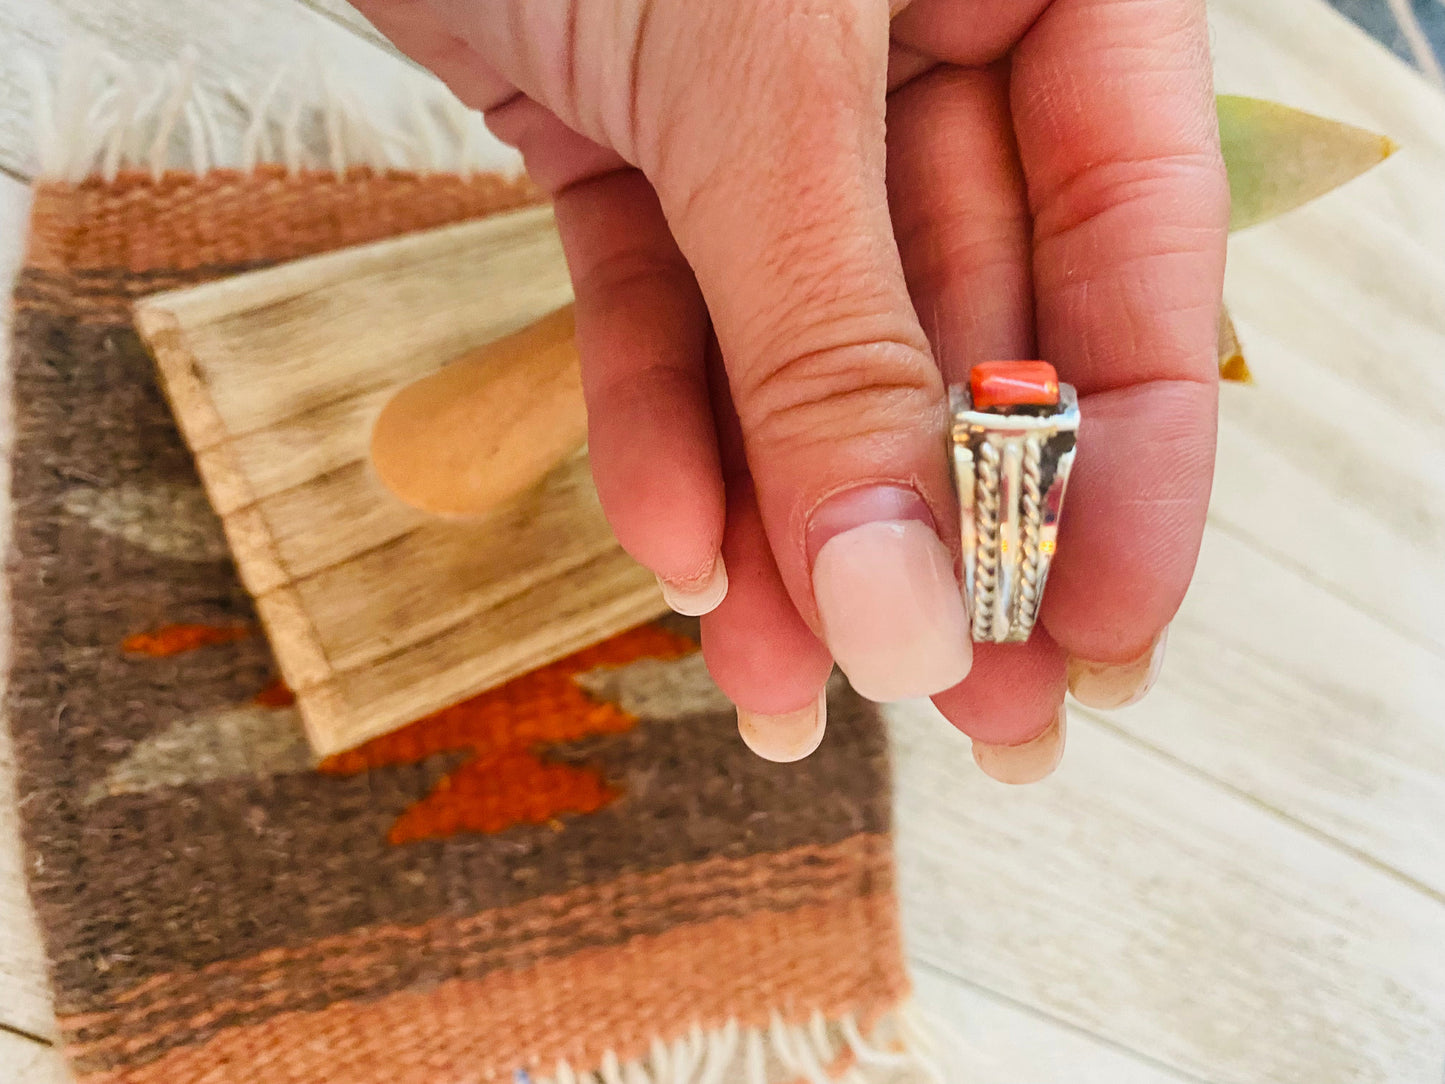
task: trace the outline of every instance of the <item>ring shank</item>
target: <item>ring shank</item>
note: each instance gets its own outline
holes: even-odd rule
[[[1047,413],[1001,413],[973,410],[967,385],[951,387],[951,456],[960,508],[965,602],[969,610],[974,642],[1021,643],[1032,633],[1057,541],[1058,522],[1075,454],[1079,415],[1076,391],[1064,383],[1057,408]]]

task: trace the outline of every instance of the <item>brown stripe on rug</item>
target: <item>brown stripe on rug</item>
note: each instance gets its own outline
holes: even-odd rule
[[[364,1003],[338,1000],[315,1012],[280,1011],[256,1024],[222,1029],[143,1065],[109,1068],[86,1079],[116,1084],[154,1084],[213,1079],[215,1065],[263,1065],[269,1080],[323,1080],[331,1084],[435,1084],[440,1081],[513,1082],[519,1069],[537,1077],[551,1074],[559,1064],[601,1066],[610,1054],[623,1064],[647,1057],[659,1035],[686,1035],[695,1027],[718,1035],[724,1028],[766,1029],[774,1015],[806,1022],[817,1012],[826,1020],[855,1019],[866,1030],[906,993],[897,968],[877,965],[900,951],[896,940],[878,941],[877,931],[893,924],[891,905],[875,897],[833,905],[808,905],[784,912],[761,911],[635,937],[623,945],[581,949],[566,957],[546,959],[527,969],[497,971],[482,979],[451,978],[430,989],[409,990]],[[82,1051],[74,1060],[83,1071],[92,1055]],[[860,937],[873,951],[857,952]]]
[[[645,1060],[703,1027],[714,1055],[731,1034],[740,1056],[766,1038],[769,1080],[798,1077],[798,1059],[843,1051],[838,1032],[805,1027],[816,1015],[868,1025],[898,1005],[906,989],[892,891],[886,751],[878,712],[840,684],[831,691],[828,740],[802,765],[767,765],[740,745],[731,711],[708,681],[685,622],[610,640],[618,663],[574,667],[563,695],[533,696],[527,683],[499,691],[491,733],[535,734],[551,712],[602,712],[606,727],[558,726],[555,744],[450,742],[427,720],[317,772],[299,739],[258,626],[126,311],[134,296],[336,247],[502,210],[537,198],[526,182],[352,170],[343,175],[266,169],[41,185],[15,326],[14,532],[9,569],[15,644],[6,704],[15,739],[31,892],[46,936],[65,1045],[84,1081],[310,1082],[512,1080],[514,1071],[599,1070],[604,1055]],[[518,801],[509,772],[534,772],[562,787],[545,819]],[[488,830],[458,800],[514,810]]]
[[[892,1006],[888,956],[897,948],[867,928],[892,908],[890,855],[885,837],[859,836],[829,848],[810,847],[741,859],[711,859],[645,875],[631,875],[459,919],[436,919],[421,926],[362,929],[290,949],[269,950],[251,958],[222,961],[199,970],[158,975],[116,996],[106,1010],[64,1017],[71,1054],[78,1064],[142,1066],[174,1048],[204,1042],[221,1032],[254,1024],[281,1013],[316,1012],[333,1003],[384,1000],[391,991],[426,989],[441,981],[480,981],[501,972],[523,971],[594,948],[637,946],[672,929],[691,928],[694,938],[708,940],[712,923],[823,908],[824,929],[846,920],[854,925],[826,936],[866,934],[873,939],[860,944],[839,940],[830,950],[849,966],[875,970],[884,995],[864,998],[853,988],[836,988],[832,998],[792,992],[808,1008],[869,1015]],[[679,1028],[690,1027],[693,1008],[680,1004]],[[444,980],[434,971],[437,957],[448,962]],[[807,967],[810,957],[799,949],[795,965]],[[378,984],[375,976],[386,971],[398,978]],[[660,958],[654,962],[663,969],[677,965]]]

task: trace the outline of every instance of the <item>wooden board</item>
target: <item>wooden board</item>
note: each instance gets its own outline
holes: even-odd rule
[[[1188,1075],[1235,1084],[1437,1084],[1445,1056],[1445,925],[1445,909],[1437,898],[1361,861],[1285,819],[1073,712],[1068,753],[1056,777],[1034,788],[1004,788],[974,770],[968,747],[926,702],[892,709],[900,885],[909,951],[942,969]]]
[[[74,1079],[58,1050],[11,1033],[0,1031],[0,1080],[7,1084],[70,1084]]]
[[[915,1002],[924,1010],[923,1022],[934,1037],[937,1059],[951,1068],[958,1084],[1204,1084],[1199,1078],[1185,1075],[1038,1011],[1009,1000],[929,964],[915,961],[913,976]]]
[[[602,515],[584,455],[572,456],[526,495],[482,519],[459,521],[431,517],[397,501],[381,485],[368,461],[368,444],[376,416],[395,390],[475,347],[523,327],[571,300],[570,286],[550,210],[537,208],[320,257],[146,300],[136,309],[138,325],[156,355],[162,381],[230,541],[242,580],[255,597],[283,674],[294,690],[314,748],[328,754],[383,733],[664,611],[654,578],[620,551]]]

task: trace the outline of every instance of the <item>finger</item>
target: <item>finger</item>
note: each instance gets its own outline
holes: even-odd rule
[[[666,226],[652,190],[640,173],[626,169],[589,178],[560,191],[556,198],[557,220],[575,287],[577,336],[588,415],[589,454],[599,497],[618,540],[626,551],[657,575],[669,605],[682,614],[699,615],[716,608],[728,590],[728,575],[721,554],[725,498],[702,360],[708,319],[698,289]]]
[[[515,0],[484,10],[465,0],[429,0],[429,5],[506,78],[574,130],[644,169],[705,296],[725,356],[757,488],[758,504],[782,580],[806,621],[819,629],[860,692],[881,699],[935,692],[956,683],[967,671],[971,651],[948,546],[951,499],[943,460],[943,387],[908,299],[889,223],[884,185],[883,117],[890,10],[881,0],[831,5],[814,0],[750,1],[727,5],[567,4],[560,0]]]
[[[890,45],[888,61],[887,80],[887,87],[890,94],[912,80],[937,66],[938,62],[935,58],[927,54],[899,44],[896,41]]]
[[[584,181],[627,169],[627,163],[612,149],[602,146],[569,128],[552,111],[519,92],[484,114],[488,127],[498,139],[515,147],[522,153],[528,176],[556,199],[567,189]],[[669,239],[668,248],[675,252],[675,247]]]
[[[826,722],[825,684],[832,668],[832,656],[802,620],[783,585],[764,532],[744,454],[742,434],[714,343],[710,355],[709,375],[727,491],[727,512],[723,554],[730,570],[731,586],[724,603],[702,619],[702,645],[708,668],[718,686],[738,707],[739,731],[748,746],[767,760],[791,762],[810,754],[822,739]]]
[[[1016,0],[1002,4],[995,0],[914,0],[893,18],[892,30],[895,41],[956,66],[979,67],[988,65],[1005,56],[1051,0]]]
[[[976,644],[973,669],[964,682],[932,698],[935,705],[956,726],[977,743],[1008,747],[1021,745],[1040,735],[1053,724],[1066,691],[1066,655],[1044,629],[1037,629],[1026,644]]]
[[[728,589],[727,569],[720,553],[724,513],[722,484],[702,361],[708,320],[695,280],[673,241],[650,185],[615,154],[569,129],[537,102],[519,95],[487,115],[494,133],[520,149],[531,176],[554,196],[558,226],[574,284],[578,343],[588,415],[589,456],[602,507],[623,549],[657,575],[667,603],[680,614],[699,615],[716,607]]]
[[[1073,658],[1109,669],[1116,665],[1134,672],[1140,660],[1151,655],[1189,586],[1197,557],[1212,479],[1215,412],[1212,388],[1190,381],[1150,383],[1084,397],[1079,447],[1059,534],[1058,546],[1041,609],[1041,621]],[[1114,707],[1148,690],[1140,687],[1111,704],[1089,697],[1090,706]]]
[[[1198,0],[1122,4],[1109,0],[1055,0],[1022,41],[1014,56],[1012,104],[1035,220],[1034,270],[1041,349],[1083,395],[1079,454],[1041,617],[1052,636],[1074,657],[1102,664],[1131,663],[1149,651],[1182,600],[1197,556],[1212,472],[1215,419],[1215,343],[1229,200],[1218,146],[1203,7]]]
[[[949,383],[965,380],[972,365],[985,360],[1032,357],[1034,352],[1030,215],[1009,112],[1006,68],[966,69],[944,67],[924,75],[892,95],[889,106],[889,193],[904,269],[918,311]],[[974,668],[962,683],[932,698],[954,725],[983,745],[1018,746],[1038,737],[1053,725],[1065,690],[1065,655],[1041,629],[1027,645],[975,645]]]
[[[950,551],[938,532],[956,537],[943,452],[943,388],[907,293],[889,218],[884,177],[883,114],[887,56],[887,8],[881,4],[845,6],[805,21],[799,6],[783,19],[791,31],[760,36],[749,29],[766,13],[747,4],[726,17],[689,65],[702,76],[673,86],[664,128],[638,144],[676,235],[703,288],[723,351],[764,523],[781,578],[800,613],[821,635],[860,693],[881,700],[933,693],[957,683],[967,671],[971,647]]]
[[[1006,68],[970,69],[939,67],[892,94],[889,104],[888,190],[890,207],[908,287],[947,384],[965,381],[972,365],[985,360],[1030,358],[1035,350],[1032,273],[1032,225],[1009,111]]]
[[[739,732],[750,748],[765,759],[787,763],[808,756],[822,740],[826,724],[825,684],[832,667],[832,656],[799,616],[784,587],[771,554],[750,484],[741,478],[729,486],[723,554],[729,569],[730,587],[724,602],[702,620],[702,645],[708,668],[719,688],[738,708]]]

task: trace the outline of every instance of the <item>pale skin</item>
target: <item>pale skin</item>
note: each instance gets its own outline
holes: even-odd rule
[[[593,471],[610,521],[625,548],[682,596],[703,597],[722,555],[730,585],[724,600],[701,619],[708,667],[755,735],[775,726],[779,745],[797,751],[835,656],[858,686],[931,697],[987,754],[979,762],[1016,782],[1041,773],[1007,765],[1009,751],[1053,745],[1070,662],[1098,689],[1101,674],[1139,675],[1183,597],[1197,557],[1212,472],[1216,400],[1215,345],[1229,199],[1217,142],[1203,0],[920,0],[890,7],[870,0],[357,0],[378,27],[485,116],[494,133],[522,150],[530,176],[551,193],[574,281]],[[859,621],[876,583],[922,584],[921,554],[957,555],[956,510],[944,454],[945,388],[980,360],[1045,357],[1079,390],[1085,422],[1058,551],[1037,630],[1027,646],[978,646],[933,644],[958,604],[930,601]],[[841,560],[836,538],[873,523],[924,525],[871,541],[868,576]],[[915,639],[902,654],[868,638],[890,628]]]

